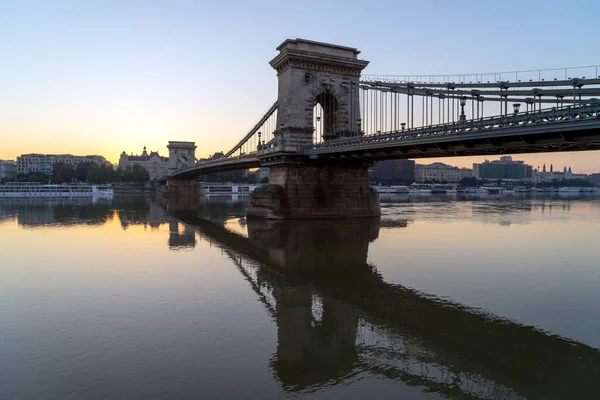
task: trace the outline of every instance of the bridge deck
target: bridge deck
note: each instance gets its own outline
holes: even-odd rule
[[[509,116],[498,116],[460,122],[441,124],[413,129],[366,135],[328,141],[297,147],[283,146],[274,139],[260,150],[234,157],[228,157],[199,163],[193,166],[180,170],[164,179],[191,179],[198,176],[218,172],[254,168],[258,168],[275,155],[282,154],[291,155],[309,162],[333,160],[347,160],[351,162],[369,162],[397,158],[417,158],[463,156],[569,151],[600,150],[600,106],[596,105],[575,106],[538,112],[514,114]]]

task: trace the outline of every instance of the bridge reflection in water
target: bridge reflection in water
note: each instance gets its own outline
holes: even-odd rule
[[[196,230],[199,236],[222,248],[235,264],[271,315],[277,326],[278,346],[270,364],[276,378],[288,392],[310,391],[359,379],[365,373],[396,380],[453,398],[591,398],[596,392],[600,376],[600,350],[467,307],[431,296],[397,284],[388,283],[367,260],[369,243],[377,239],[381,222],[377,219],[354,219],[342,221],[247,221],[247,237],[223,228],[223,220],[201,218],[202,212],[173,211],[171,216]],[[399,264],[403,262],[400,250],[397,256]]]

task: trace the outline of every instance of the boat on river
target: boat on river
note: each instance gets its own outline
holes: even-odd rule
[[[463,193],[468,194],[488,194],[488,191],[485,189],[481,187],[468,187],[464,189]]]
[[[202,187],[205,195],[208,196],[222,196],[243,195],[247,195],[255,190],[259,185],[252,184],[248,184],[240,183],[242,184],[230,183],[202,183]]]
[[[46,198],[62,198],[85,197],[113,197],[114,193],[113,189],[111,185],[66,184],[44,184],[36,182],[9,182],[11,183],[0,184],[0,198],[27,198],[31,197]]]
[[[374,186],[374,188],[378,193],[383,194],[400,194],[405,193],[403,194],[409,193],[409,190],[407,186],[385,186],[377,185],[379,186]]]
[[[480,188],[484,190],[489,194],[500,194],[504,191],[502,187],[488,186],[484,186],[486,187],[482,187]]]
[[[457,192],[456,188],[454,186],[441,184],[433,184],[431,187],[431,193],[434,194],[456,194]]]
[[[581,191],[580,188],[576,187],[562,187],[559,189],[559,193],[578,193]]]
[[[410,194],[417,195],[423,195],[432,194],[432,187],[429,185],[414,183],[410,185],[409,189],[408,189]]]

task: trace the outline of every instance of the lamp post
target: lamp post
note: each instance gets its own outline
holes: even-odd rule
[[[464,108],[466,104],[466,100],[467,100],[466,96],[461,96],[460,99],[461,112],[460,116],[459,121],[462,122],[466,121],[466,116],[464,110]]]
[[[317,128],[315,128],[315,142],[318,142],[319,140],[319,136],[318,127],[321,127],[320,131],[321,139],[323,136],[323,128],[321,124],[320,125],[321,116],[317,111],[317,115],[316,119],[317,123]]]
[[[406,123],[402,122],[401,125],[401,129],[404,133],[405,129]]]
[[[355,121],[357,122],[358,134],[360,135],[362,132],[361,124],[363,119],[359,118]]]
[[[522,104],[518,103],[513,103],[513,115],[514,119],[513,124],[518,125],[517,118],[517,116],[519,112],[520,106]]]
[[[483,120],[484,118],[484,104],[485,98],[483,96],[479,96],[478,99],[481,103],[481,109],[480,120]]]
[[[258,143],[257,150],[261,150],[261,133],[260,131],[256,134],[258,134]]]

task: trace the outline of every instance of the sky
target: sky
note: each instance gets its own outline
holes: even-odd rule
[[[600,53],[593,38],[599,35],[598,20],[600,1],[577,0],[576,8],[563,1],[486,1],[352,1],[229,1],[154,1],[150,0],[58,1],[1,0],[0,11],[0,159],[14,159],[22,153],[44,153],[99,154],[116,163],[121,152],[138,154],[144,145],[165,155],[168,140],[196,141],[198,158],[229,149],[246,133],[277,97],[277,77],[268,63],[277,54],[276,47],[287,38],[302,38],[355,47],[362,51],[360,57],[370,61],[365,74],[449,74],[555,68],[600,64]],[[571,166],[576,173],[600,172],[600,152],[593,152],[520,155],[514,157],[534,165]],[[453,165],[468,166],[484,157],[446,159]]]

